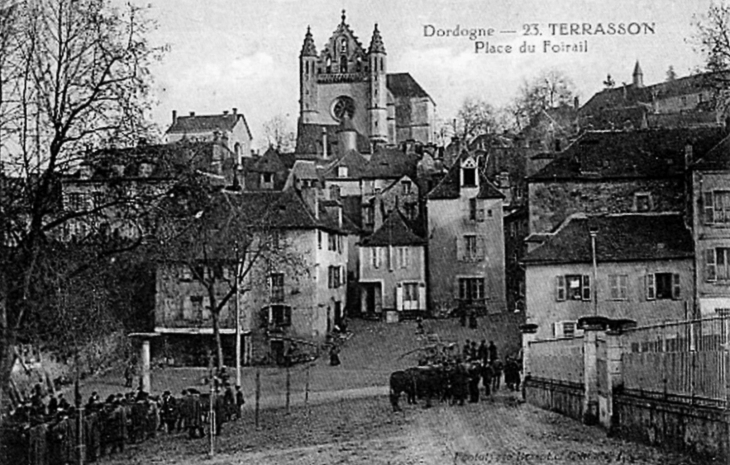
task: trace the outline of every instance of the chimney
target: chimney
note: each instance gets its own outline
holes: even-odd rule
[[[228,115],[229,111],[227,110],[223,110],[223,115]]]
[[[322,127],[322,151],[323,149],[322,155],[323,159],[328,159],[328,141],[326,128]]]
[[[195,112],[191,111],[189,114],[190,117],[194,117],[195,116]]]
[[[237,115],[237,108],[233,107],[235,108],[232,108],[232,113],[234,116]]]
[[[580,105],[580,101],[578,96],[574,97],[574,109],[577,110],[579,109]]]
[[[176,124],[177,120],[177,112],[176,110],[172,110],[172,123],[175,124]]]

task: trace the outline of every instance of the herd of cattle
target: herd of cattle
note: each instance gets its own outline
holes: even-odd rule
[[[463,363],[459,362],[435,364],[415,367],[400,371],[393,372],[390,377],[390,401],[394,411],[400,411],[399,401],[401,393],[405,394],[408,404],[416,404],[418,399],[424,399],[426,407],[431,407],[433,399],[454,404],[464,405],[467,398],[473,403],[479,401],[480,393],[480,380],[486,396],[490,396],[494,390],[498,389],[503,367],[496,362],[471,361]],[[519,390],[520,381],[519,374],[519,368],[516,363],[510,360],[504,368],[505,381],[509,390]]]

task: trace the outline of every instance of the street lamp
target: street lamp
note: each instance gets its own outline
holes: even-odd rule
[[[598,228],[594,225],[590,225],[589,228],[589,234],[591,238],[592,257],[593,277],[593,304],[594,316],[597,316],[598,311],[598,299],[597,292],[598,288],[597,277],[597,265],[596,242],[596,237],[598,232]]]

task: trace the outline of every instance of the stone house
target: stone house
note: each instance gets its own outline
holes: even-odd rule
[[[390,321],[424,315],[426,311],[426,241],[415,233],[404,216],[398,209],[394,209],[382,225],[372,234],[362,239],[359,245],[360,263],[359,281],[361,301],[361,315],[380,318],[385,314]]]
[[[640,212],[685,212],[685,200],[688,194],[686,175],[686,154],[690,152],[699,157],[705,154],[724,137],[724,131],[719,128],[696,128],[623,131],[590,131],[585,133],[544,168],[528,178],[529,233],[533,235],[552,231],[573,213],[606,214]]]
[[[684,319],[690,316],[694,305],[693,246],[692,237],[680,214],[646,214],[637,213],[598,216],[572,215],[537,248],[527,254],[524,260],[526,271],[526,322],[537,325],[536,339],[570,337],[580,334],[576,323],[580,317],[594,315],[617,319],[633,319],[641,326]],[[595,270],[593,266],[593,249],[591,232],[595,234]]]
[[[185,139],[196,142],[219,142],[236,155],[237,162],[240,166],[244,158],[252,157],[251,147],[252,135],[244,114],[238,113],[237,108],[233,108],[232,112],[224,111],[220,114],[210,115],[196,115],[195,112],[190,112],[189,116],[178,116],[177,111],[173,110],[172,115],[172,123],[165,133],[166,141],[172,143]]]
[[[692,188],[691,207],[695,245],[697,297],[701,317],[730,313],[730,139],[726,138],[704,156],[691,163]]]
[[[319,344],[342,318],[346,301],[347,242],[342,227],[341,210],[338,205],[323,206],[315,194],[293,190],[276,192],[238,192],[226,194],[234,213],[244,218],[267,218],[267,228],[254,236],[250,250],[267,251],[259,254],[249,253],[240,265],[249,270],[242,279],[238,305],[242,309],[241,322],[246,364],[263,360],[279,360],[293,339]],[[156,324],[155,331],[165,336],[159,343],[173,345],[179,349],[205,346],[194,342],[207,342],[212,334],[210,312],[206,311],[207,299],[201,284],[192,279],[189,272],[190,264],[166,262],[161,264],[157,276]],[[236,262],[234,248],[231,244],[230,255],[217,261],[221,265],[216,269],[200,271],[206,276],[218,278],[216,292],[222,295],[230,291],[230,282]],[[226,348],[235,347],[235,297],[221,313],[220,325]],[[229,349],[225,355],[233,356]]]
[[[75,173],[61,178],[59,184],[59,207],[57,215],[70,217],[56,237],[66,240],[96,236],[100,239],[118,238],[135,239],[148,232],[155,220],[153,206],[167,194],[181,173],[177,172],[179,165],[205,173],[205,179],[214,185],[224,186],[233,184],[236,175],[234,154],[220,143],[182,141],[169,144],[141,144],[133,147],[101,149],[87,155]]]
[[[473,309],[480,313],[500,313],[506,310],[505,283],[505,264],[502,195],[485,177],[474,154],[464,152],[440,182],[427,196],[428,266],[429,270],[430,308],[433,313],[447,313],[457,310],[465,311]]]
[[[720,87],[726,85],[727,78],[719,73],[707,72],[668,80],[646,86],[640,64],[637,60],[634,67],[630,84],[608,87],[594,94],[579,110],[579,121],[582,128],[594,130],[603,129],[643,129],[693,127],[709,127],[724,122],[725,115],[722,106],[717,104],[716,96]]]

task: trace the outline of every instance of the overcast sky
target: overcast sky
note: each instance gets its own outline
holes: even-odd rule
[[[162,63],[154,67],[158,105],[152,116],[164,131],[169,125],[173,108],[181,115],[193,111],[199,114],[217,113],[235,107],[245,114],[253,132],[255,147],[264,145],[262,123],[276,115],[284,115],[294,129],[298,112],[298,57],[307,25],[311,26],[318,52],[340,22],[341,9],[347,10],[347,22],[365,47],[369,44],[374,24],[378,23],[386,47],[388,72],[410,72],[435,101],[440,119],[450,120],[465,97],[476,95],[499,107],[513,98],[521,82],[547,68],[558,68],[572,78],[583,102],[602,87],[602,82],[610,72],[617,84],[630,81],[635,61],[640,60],[646,84],[664,80],[670,64],[681,77],[702,64],[702,57],[693,49],[694,19],[706,12],[711,0],[517,0],[509,2],[498,0],[306,0],[148,0],[160,28],[152,38],[154,43],[166,43],[172,47]],[[552,35],[560,31],[560,23],[589,23],[593,32],[600,22],[607,31],[610,23],[653,23],[654,33],[635,35]],[[513,45],[512,54],[475,53],[476,43],[467,37],[426,37],[424,27],[428,25],[441,29],[494,28],[495,36],[477,38],[494,46]],[[544,53],[544,40],[552,44],[588,42],[588,52]],[[540,36],[524,36],[525,24],[537,23]],[[519,46],[526,41],[537,48],[534,54],[519,54]]]

